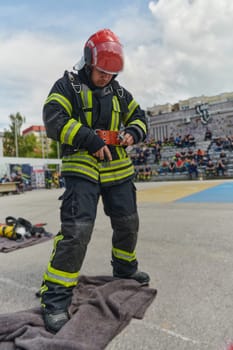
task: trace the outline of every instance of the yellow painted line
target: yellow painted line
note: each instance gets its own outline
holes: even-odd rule
[[[163,185],[157,187],[146,189],[142,189],[137,191],[137,196],[138,202],[152,202],[165,203],[174,201],[201,191],[218,185],[220,183],[214,182],[203,182],[198,182],[177,183],[173,184]]]

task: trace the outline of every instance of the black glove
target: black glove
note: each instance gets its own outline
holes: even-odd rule
[[[86,127],[82,126],[78,133],[77,138],[78,139],[74,140],[74,146],[75,146],[82,149],[83,148],[87,150],[91,154],[95,153],[97,151],[105,145],[104,141],[97,135],[95,134],[94,130],[90,129]]]

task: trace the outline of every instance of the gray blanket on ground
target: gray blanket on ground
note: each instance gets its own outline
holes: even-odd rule
[[[78,285],[74,290],[70,312],[72,317],[56,335],[51,334],[45,330],[40,310],[40,308],[31,309],[14,313],[0,315],[0,350],[99,350],[104,349],[111,340],[129,323],[132,318],[142,319],[146,310],[156,296],[157,291],[150,287],[141,285],[134,280],[118,279],[108,276],[99,276],[93,277],[81,276]]]
[[[46,235],[39,237],[33,237],[21,240],[11,240],[7,238],[3,237],[0,237],[0,252],[3,253],[8,253],[13,251],[17,249],[24,248],[40,243],[44,242],[53,238],[53,234],[48,234],[45,236]]]

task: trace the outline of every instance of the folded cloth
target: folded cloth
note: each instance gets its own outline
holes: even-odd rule
[[[78,286],[74,288],[72,302],[69,310],[71,318],[56,335],[52,334],[45,330],[40,308],[31,309],[9,314],[0,315],[0,350],[100,350],[104,349],[111,340],[125,328],[132,318],[142,319],[148,306],[152,303],[157,293],[156,289],[144,286],[134,280],[126,279],[119,279],[108,276],[99,276],[93,277],[81,276],[79,280]]]
[[[0,252],[5,253],[7,253],[13,251],[17,249],[23,248],[34,245],[40,243],[44,242],[54,237],[52,233],[47,233],[47,234],[40,237],[33,236],[33,237],[22,240],[11,240],[7,238],[3,237],[0,237]]]

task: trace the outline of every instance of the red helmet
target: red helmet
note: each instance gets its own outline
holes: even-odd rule
[[[111,30],[107,29],[103,29],[93,34],[87,41],[84,48],[84,55],[85,63],[90,66],[93,66],[102,71],[111,74],[117,74],[123,70],[123,53],[122,46],[118,38]]]

